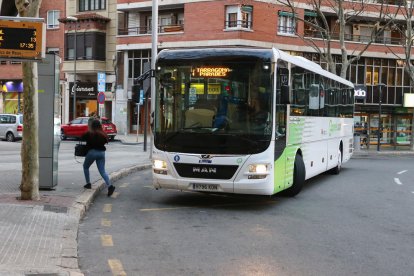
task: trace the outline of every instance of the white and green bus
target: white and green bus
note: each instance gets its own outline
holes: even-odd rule
[[[208,48],[204,49],[162,50],[157,57],[155,106],[153,132],[153,184],[156,188],[211,192],[270,195],[283,191],[286,195],[295,196],[300,190],[306,180],[328,170],[338,175],[342,164],[351,158],[353,151],[353,130],[354,88],[352,83],[324,70],[318,65],[304,58],[292,56],[277,49],[223,48]]]

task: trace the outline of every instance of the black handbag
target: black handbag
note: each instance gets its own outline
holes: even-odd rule
[[[79,143],[75,145],[75,150],[74,155],[80,157],[85,157],[87,155],[88,151],[87,145],[86,144],[82,144],[80,141]]]

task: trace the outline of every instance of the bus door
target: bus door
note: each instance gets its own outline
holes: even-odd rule
[[[276,94],[275,117],[275,147],[274,151],[275,169],[274,173],[275,177],[274,181],[275,186],[274,191],[275,193],[284,189],[286,185],[287,175],[286,164],[287,160],[286,149],[287,114],[287,107],[289,88],[288,84],[289,82],[289,71],[287,65],[287,63],[279,60],[278,62],[276,76]]]

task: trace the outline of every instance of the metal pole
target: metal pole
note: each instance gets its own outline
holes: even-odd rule
[[[77,81],[77,67],[76,69],[77,61],[77,23],[75,20],[75,37],[74,42],[75,46],[74,51],[74,76],[73,95],[73,118],[71,119],[75,119],[76,117],[76,99]]]
[[[156,68],[155,69],[156,60],[158,49],[157,50],[158,38],[158,0],[153,0],[152,3],[152,42],[151,63],[151,69],[152,69],[154,73]],[[151,77],[151,110],[150,114],[154,114],[153,113],[155,109],[155,78]],[[153,136],[154,135],[150,135],[150,158],[152,158]],[[145,117],[145,123],[149,117]],[[145,115],[148,116],[148,114]]]
[[[140,105],[141,104],[137,103],[137,130],[136,135],[137,133],[136,142],[139,142],[139,121],[140,109]]]
[[[377,141],[377,151],[380,151],[380,144],[382,129],[382,122],[381,118],[382,110],[382,88],[383,84],[379,84],[379,120],[378,124]]]

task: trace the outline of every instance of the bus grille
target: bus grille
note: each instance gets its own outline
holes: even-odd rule
[[[198,164],[194,164],[174,163],[174,166],[177,172],[181,177],[194,178],[217,179],[231,179],[238,169],[238,165],[214,165]]]

